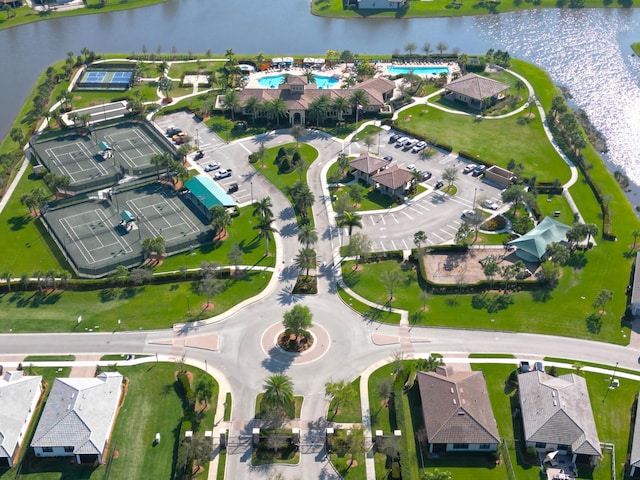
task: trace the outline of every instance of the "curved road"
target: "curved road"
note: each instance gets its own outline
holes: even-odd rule
[[[316,248],[319,258],[319,294],[313,296],[297,297],[290,294],[296,273],[290,264],[298,249],[296,220],[287,199],[264,179],[256,178],[273,201],[277,228],[282,234],[282,263],[276,266],[278,273],[274,275],[274,288],[246,307],[220,321],[215,320],[186,331],[159,331],[76,334],[16,334],[0,335],[0,351],[3,355],[140,353],[170,358],[185,357],[185,362],[206,366],[233,395],[232,423],[227,425],[236,441],[227,456],[227,478],[265,478],[274,471],[281,471],[286,478],[313,479],[339,478],[326,459],[319,441],[324,431],[328,401],[324,394],[324,384],[331,379],[354,379],[374,363],[392,358],[400,350],[407,356],[424,356],[434,352],[446,355],[472,353],[511,353],[531,359],[547,356],[557,356],[611,365],[619,362],[620,367],[636,369],[638,353],[636,349],[572,338],[501,332],[409,327],[405,322],[399,326],[382,325],[365,319],[343,304],[336,294],[336,284],[339,277],[339,260],[337,253],[340,242],[322,172],[343,148],[343,142],[311,131],[305,140],[319,150],[319,158],[308,168],[308,182],[316,197],[313,211],[320,240]],[[286,372],[294,381],[296,395],[305,395],[299,425],[304,444],[299,465],[255,468],[249,466],[248,446],[241,437],[252,431],[256,395],[261,392],[264,378],[274,372]],[[311,309],[315,323],[328,333],[308,356],[292,361],[270,350],[274,342],[263,334],[282,319],[282,314],[297,303],[304,304]],[[267,147],[291,141],[289,135],[268,135]],[[238,142],[227,147],[238,148],[246,159],[246,148]]]

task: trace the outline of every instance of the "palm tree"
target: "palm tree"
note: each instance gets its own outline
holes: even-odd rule
[[[169,100],[169,94],[174,87],[173,82],[167,77],[164,76],[159,79],[158,83],[158,87],[164,94],[165,99]]]
[[[632,233],[634,239],[633,248],[635,250],[637,246],[637,240],[639,236],[640,238],[640,229],[634,229]]]
[[[258,114],[262,108],[262,104],[257,98],[253,97],[249,97],[246,101],[244,108],[246,112],[252,116],[252,120],[255,122]]]
[[[356,213],[347,211],[344,211],[342,215],[338,220],[338,226],[342,228],[348,228],[348,233],[350,239],[352,235],[352,231],[354,227],[362,228],[362,217]]]
[[[266,218],[273,219],[272,203],[270,197],[266,196],[261,200],[254,202],[253,207],[254,207],[253,214],[254,217],[262,218]]]
[[[594,237],[599,233],[599,229],[597,225],[592,223],[589,223],[584,225],[584,231],[587,235],[587,245],[588,247],[592,236]]]
[[[349,101],[345,97],[339,96],[334,99],[332,103],[332,107],[336,112],[338,121],[343,121],[343,115],[349,111],[350,105]]]
[[[214,228],[218,237],[219,238],[224,237],[226,232],[226,227],[232,224],[232,219],[230,215],[225,207],[221,205],[216,205],[210,209],[211,217],[212,217],[211,224]]]
[[[444,42],[440,41],[442,42],[438,42],[436,46],[436,51],[437,49],[439,53],[442,57],[443,52],[448,48],[448,45]]]
[[[310,70],[306,70],[303,74],[304,77],[306,77],[307,81],[308,84],[315,83],[316,79],[315,74]]]
[[[290,134],[293,136],[296,141],[296,149],[299,145],[299,141],[302,136],[304,136],[305,130],[303,126],[301,125],[293,125],[290,130]]]
[[[293,405],[294,400],[293,389],[293,383],[290,377],[283,373],[275,373],[266,378],[263,384],[264,393],[262,399],[262,404],[269,408],[275,408],[286,409],[286,407]]]
[[[213,390],[214,386],[213,379],[208,375],[204,375],[197,380],[194,387],[194,393],[196,398],[198,402],[204,403],[203,409],[206,409],[213,395]]]
[[[280,98],[273,99],[275,100],[265,102],[265,109],[267,113],[268,118],[272,120],[275,119],[277,125],[279,126],[279,120],[287,114],[288,110],[286,103]]]
[[[329,97],[323,94],[314,99],[309,106],[309,112],[311,116],[315,118],[317,127],[324,121],[331,106],[331,101]]]
[[[4,272],[0,275],[0,276],[6,283],[7,287],[7,291],[11,291],[11,285],[12,273],[8,271]]]
[[[466,73],[466,66],[469,60],[469,58],[467,54],[463,53],[458,56],[458,62],[460,67],[463,74]]]
[[[222,102],[225,109],[230,110],[232,122],[235,120],[235,111],[240,108],[240,101],[235,91],[231,90],[224,95]]]
[[[300,226],[298,234],[298,241],[302,244],[307,248],[311,247],[317,243],[318,239],[318,234],[316,230],[313,225],[309,224],[305,224]]]
[[[308,277],[309,275],[309,269],[315,265],[316,260],[316,256],[315,251],[311,248],[306,247],[299,250],[297,255],[294,259],[294,263],[300,270],[305,269],[306,271],[305,276]]]
[[[369,103],[369,99],[366,92],[362,90],[355,90],[349,99],[349,103],[350,102],[355,112],[355,116],[356,128],[358,123],[358,112],[366,107]]]
[[[278,231],[272,226],[272,218],[263,216],[258,218],[259,219],[257,224],[252,227],[259,231],[259,235],[263,236],[265,240],[265,256],[269,256],[269,237],[270,233]]]
[[[431,44],[429,42],[425,42],[422,47],[422,49],[427,57],[428,59],[429,57],[429,55],[432,50],[431,48]]]
[[[290,194],[292,197],[295,206],[303,217],[308,217],[308,209],[311,208],[315,200],[315,196],[308,186],[297,182],[290,190]]]
[[[520,98],[520,91],[526,87],[525,83],[520,79],[518,78],[515,83],[514,86],[516,88],[518,99]]]

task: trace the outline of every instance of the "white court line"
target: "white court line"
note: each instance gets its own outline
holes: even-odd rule
[[[84,258],[86,263],[90,265],[95,263],[95,260],[84,244],[79,237],[75,232],[73,227],[69,223],[68,219],[73,217],[66,217],[59,220],[64,229],[71,240],[73,240],[73,243]],[[91,261],[87,256],[91,257]],[[73,238],[75,234],[75,239]],[[86,250],[86,255],[84,254]]]
[[[114,232],[114,227],[111,227],[108,231],[111,235],[115,241],[115,242],[106,246],[116,245],[114,244],[119,244],[126,253],[131,253],[133,250],[126,240],[122,237],[118,235]],[[103,211],[99,210],[94,210],[99,218],[102,216],[101,221],[106,225],[108,225],[108,219]],[[124,239],[124,244],[122,243]]]
[[[90,164],[93,168],[86,169],[88,170],[96,169],[104,175],[107,175],[107,170],[100,164],[94,161],[92,157],[91,153],[85,145],[81,143],[76,143]],[[84,173],[85,170],[78,162],[78,165]]]
[[[59,158],[57,154],[53,150],[55,149],[51,148],[52,149],[45,149],[45,151],[50,159],[51,159],[52,163],[62,171],[66,172],[66,176],[67,176],[74,182],[76,181],[73,175],[66,167]]]

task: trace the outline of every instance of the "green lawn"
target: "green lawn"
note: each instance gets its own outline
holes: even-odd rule
[[[574,222],[574,216],[567,200],[563,195],[543,194],[538,196],[538,205],[543,215],[552,217],[556,220],[568,225],[572,225]],[[554,215],[556,211],[560,212],[559,216]]]
[[[225,280],[227,287],[223,292],[211,298],[215,308],[204,311],[202,307],[206,304],[206,298],[197,294],[197,282],[178,282],[170,284],[123,288],[115,285],[111,288],[93,291],[80,291],[32,292],[14,291],[0,295],[0,332],[73,332],[89,330],[107,332],[119,330],[131,330],[169,328],[175,323],[206,318],[216,315],[255,295],[265,288],[271,277],[270,272],[250,272],[243,277]],[[82,314],[82,322],[78,325],[75,319]],[[191,315],[186,312],[189,306]],[[121,326],[116,322],[121,319]]]
[[[352,139],[353,142],[361,141],[368,137],[374,137],[383,131],[380,127],[373,125],[368,125],[355,135]]]
[[[416,271],[409,269],[402,272],[403,280],[400,287],[394,292],[395,300],[391,306],[408,310],[410,322],[420,325],[491,329],[528,332],[586,338],[620,344],[628,344],[629,331],[627,327],[622,328],[619,319],[625,309],[625,291],[627,280],[624,275],[614,274],[616,267],[619,272],[629,268],[628,260],[620,257],[628,266],[622,267],[620,258],[612,257],[610,249],[619,243],[605,242],[603,247],[597,247],[585,253],[584,258],[578,253],[577,264],[586,263],[584,268],[565,267],[558,285],[553,291],[540,290],[532,292],[519,292],[512,294],[513,303],[500,310],[473,308],[473,294],[430,294],[427,303],[429,311],[423,312],[419,296],[421,288],[416,278]],[[362,264],[362,269],[356,272],[352,271],[352,262],[343,263],[343,279],[355,292],[370,300],[384,304],[388,297],[388,292],[380,278],[384,270],[401,267],[397,261],[388,261]],[[592,303],[600,289],[612,289],[617,293],[607,307],[607,313],[597,322],[588,319],[594,314]],[[493,293],[495,299],[501,294]]]
[[[373,433],[377,430],[382,430],[384,434],[390,434],[396,426],[395,419],[395,415],[386,405],[386,398],[382,398],[378,393],[378,388],[379,383],[386,379],[393,381],[393,374],[395,370],[395,365],[391,363],[379,368],[370,375],[368,384],[369,404],[371,419],[371,426]]]
[[[38,362],[59,361],[75,361],[75,355],[31,355],[24,358],[23,363],[27,364],[31,362]]]
[[[640,42],[636,42],[631,44],[631,47],[636,55],[640,56]]]
[[[260,160],[254,164],[259,173],[266,177],[271,183],[288,196],[287,192],[288,188],[298,181],[302,181],[306,186],[306,172],[309,166],[318,156],[318,151],[310,145],[302,143],[297,146],[294,142],[273,147],[265,150],[264,159],[264,168],[262,168]],[[296,149],[305,163],[305,169],[301,174],[295,171],[284,174],[279,174],[277,165],[274,165],[274,161],[280,148],[289,149],[289,148]]]
[[[215,261],[222,265],[229,265],[228,255],[233,245],[238,243],[243,253],[240,264],[249,265],[274,266],[275,258],[275,241],[270,241],[269,246],[270,256],[265,256],[265,248],[264,239],[253,227],[256,223],[256,219],[252,215],[253,207],[247,206],[240,210],[240,215],[234,218],[232,225],[227,228],[228,237],[224,240],[211,243],[196,248],[193,253],[185,252],[168,257],[156,270],[160,272],[175,271],[184,266],[191,268],[198,268],[202,261]]]
[[[341,457],[335,453],[331,453],[330,458],[331,462],[344,480],[366,480],[365,454],[356,455],[355,459],[358,465],[354,466],[350,466],[346,463],[351,457],[347,455]]]
[[[113,1],[107,2],[105,6],[99,7],[99,0],[87,0],[85,3],[88,7],[73,10],[41,12],[37,12],[29,7],[25,5],[13,10],[15,13],[15,17],[8,18],[4,11],[0,21],[0,29],[7,28],[43,20],[55,18],[101,13],[141,7],[163,2],[165,0],[141,0]]]
[[[562,7],[568,8],[569,2],[558,3],[554,0],[542,0],[537,4],[530,2],[479,3],[459,0],[455,2],[448,0],[435,0],[427,2],[410,2],[408,9],[395,10],[367,9],[358,10],[352,9],[344,10],[342,0],[313,0],[311,4],[311,12],[315,15],[320,16],[344,18],[400,18],[470,16],[536,9],[545,9]],[[619,3],[610,3],[599,0],[584,0],[584,7],[620,7]]]
[[[328,420],[338,423],[362,423],[362,411],[360,393],[360,377],[357,377],[349,386],[351,403],[340,405],[339,408],[338,413],[335,413],[335,403],[332,398],[328,411]]]
[[[586,372],[581,373],[587,381],[588,389],[600,441],[615,444],[616,454],[616,475],[620,478],[624,478],[624,459],[628,450],[628,443],[631,424],[631,411],[635,396],[640,388],[640,382],[622,379],[619,387],[613,390],[608,389],[610,382],[610,376]],[[473,370],[482,370],[484,373],[493,410],[501,436],[509,441],[520,438],[520,423],[512,415],[513,408],[519,406],[513,391],[505,387],[505,381],[516,366],[489,364],[472,364]],[[510,453],[516,476],[520,480],[539,480],[539,468],[525,463],[512,446]],[[598,467],[591,472],[581,468],[582,475],[597,480],[610,480],[611,459],[609,454],[605,454],[603,460]],[[571,371],[558,369],[558,374],[571,373]]]
[[[343,301],[350,307],[357,312],[374,321],[378,321],[386,323],[399,325],[401,318],[400,314],[386,310],[378,309],[369,306],[352,297],[342,288],[338,285],[338,293]]]

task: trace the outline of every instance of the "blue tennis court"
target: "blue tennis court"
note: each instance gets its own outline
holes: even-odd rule
[[[101,71],[90,71],[85,74],[85,76],[82,81],[84,82],[97,83],[101,83],[104,81],[107,72]]]
[[[87,70],[76,85],[81,88],[106,89],[112,88],[121,89],[125,89],[132,84],[133,76],[133,72],[126,70]]]
[[[122,83],[126,84],[130,81],[132,74],[132,72],[114,72],[113,79],[112,77],[111,83]]]

